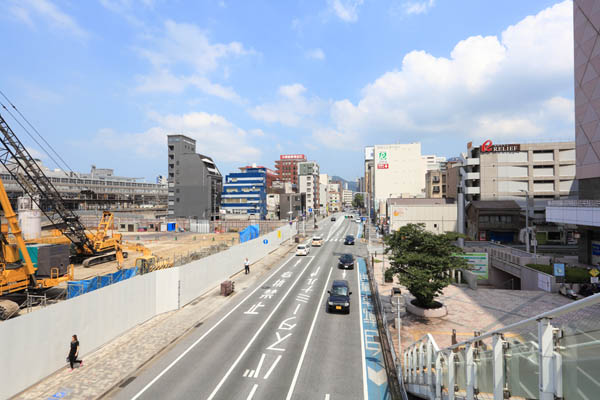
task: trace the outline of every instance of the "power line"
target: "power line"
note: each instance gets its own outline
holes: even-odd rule
[[[62,171],[62,169],[60,165],[44,148],[27,129],[11,112],[2,102],[0,102],[0,106],[5,109],[8,114],[18,123],[29,136],[42,150]],[[69,176],[66,171],[63,170],[66,176]]]
[[[73,172],[72,169],[60,155],[44,137],[40,133],[30,122],[20,111],[0,89],[0,95],[2,95],[10,105],[21,117],[33,130],[40,138],[52,151],[57,157],[61,160],[68,171]],[[60,169],[62,166],[51,157],[46,150],[43,150],[57,165]],[[24,128],[22,124],[19,123],[31,137],[32,135]],[[5,108],[10,115],[10,111],[3,105],[4,110]],[[32,137],[33,140],[40,144]],[[14,116],[12,117],[16,120]],[[43,149],[41,145],[39,146]]]

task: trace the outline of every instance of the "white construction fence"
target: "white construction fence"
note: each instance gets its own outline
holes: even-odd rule
[[[290,226],[286,225],[274,231],[247,242],[232,247],[224,251],[182,266],[138,276],[50,306],[22,316],[0,323],[0,342],[2,346],[0,361],[0,399],[8,398],[20,392],[64,366],[71,335],[76,334],[81,338],[81,355],[84,356],[121,335],[125,332],[159,314],[177,309],[184,306],[243,269],[243,263],[246,256],[252,264],[275,250],[285,241],[290,240],[294,232]]]

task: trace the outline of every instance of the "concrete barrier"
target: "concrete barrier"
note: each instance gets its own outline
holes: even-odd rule
[[[161,313],[178,309],[243,269],[243,262],[246,256],[253,264],[275,250],[293,235],[293,228],[287,225],[277,230],[250,241],[232,247],[225,251],[182,266],[138,276],[0,323],[0,341],[2,348],[0,359],[0,398],[9,398],[65,366],[71,335],[77,334],[81,342],[80,354],[84,356],[109,342],[134,327]]]

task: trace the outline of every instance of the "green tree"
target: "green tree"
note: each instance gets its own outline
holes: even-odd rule
[[[364,208],[364,199],[363,194],[359,193],[358,193],[356,194],[355,194],[353,199],[352,201],[352,205],[353,207],[361,209]]]
[[[391,254],[391,266],[386,273],[397,275],[401,284],[405,286],[416,299],[415,305],[424,308],[434,308],[436,304],[435,298],[441,294],[444,288],[451,283],[450,278],[446,273],[452,269],[460,268],[467,269],[466,259],[454,255],[463,253],[462,249],[452,243],[460,236],[454,233],[436,234],[426,231],[423,224],[408,224],[387,236],[384,240],[386,245],[385,253]]]

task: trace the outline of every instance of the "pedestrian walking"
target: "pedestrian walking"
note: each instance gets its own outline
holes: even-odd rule
[[[73,335],[72,338],[70,345],[70,349],[68,357],[71,369],[72,371],[77,362],[80,366],[83,365],[82,359],[81,361],[77,359],[79,351],[79,342],[77,336],[78,335]]]
[[[249,274],[250,272],[250,264],[248,258],[246,258],[244,264],[245,270],[245,274]]]

